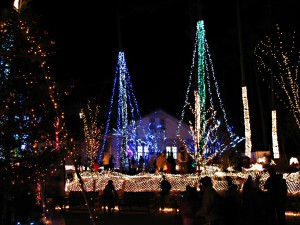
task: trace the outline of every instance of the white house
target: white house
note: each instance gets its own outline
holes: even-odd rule
[[[180,120],[162,110],[158,110],[149,114],[137,121],[129,122],[128,131],[125,132],[127,136],[125,142],[127,142],[126,147],[124,141],[119,132],[111,133],[107,138],[107,144],[106,149],[108,149],[110,153],[114,155],[117,161],[115,165],[120,165],[119,163],[122,157],[123,149],[126,148],[126,156],[133,157],[137,160],[142,156],[150,161],[157,156],[156,155],[163,151],[166,151],[168,156],[172,151],[175,159],[177,158],[177,152],[183,144],[182,139],[187,140],[191,140],[190,130],[189,126],[183,123],[180,124],[180,130],[178,128]],[[179,131],[177,136],[178,129]]]

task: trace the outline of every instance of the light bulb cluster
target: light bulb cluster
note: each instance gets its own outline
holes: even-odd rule
[[[197,161],[201,164],[205,162],[209,158],[217,154],[221,155],[228,150],[236,149],[238,144],[245,139],[236,135],[233,131],[233,127],[229,125],[226,112],[221,97],[217,80],[214,73],[213,63],[205,33],[204,24],[203,20],[197,23],[197,28],[195,40],[192,63],[190,71],[188,86],[185,99],[185,103],[181,115],[181,119],[178,125],[177,132],[178,137],[191,155],[195,155]],[[179,134],[181,126],[186,115],[190,114],[191,111],[194,117],[191,121],[189,118],[191,140],[193,140],[193,144],[188,143],[180,138]],[[226,130],[225,134],[221,132],[221,126],[225,126]],[[194,97],[190,97],[191,93],[193,93]],[[194,68],[197,64],[197,69]],[[198,73],[195,75],[195,71]]]
[[[201,171],[199,174],[173,174],[157,173],[159,174],[142,173],[135,175],[128,175],[110,171],[94,172],[86,171],[81,173],[81,177],[84,183],[85,191],[97,191],[102,192],[109,179],[112,180],[116,190],[123,192],[161,192],[160,183],[162,180],[162,175],[165,175],[167,180],[170,182],[172,187],[171,192],[182,192],[186,190],[186,186],[189,185],[195,187],[199,190],[199,182],[202,177],[207,176],[211,177],[213,181],[213,187],[218,191],[225,191],[227,188],[227,183],[225,180],[225,176],[230,176],[235,184],[237,184],[239,190],[242,191],[243,185],[250,174],[254,179],[258,176],[260,176],[260,181],[259,186],[262,190],[265,182],[269,175],[260,169],[250,169],[239,172],[222,172],[218,167],[212,166],[208,166],[204,167],[200,167]],[[295,173],[284,173],[282,178],[286,179],[288,188],[288,193],[294,195],[300,193],[300,183],[299,179],[300,175],[298,171]],[[74,172],[74,178],[71,180],[67,180],[65,188],[66,193],[73,191],[81,191],[79,179],[77,179]]]
[[[87,108],[85,111],[82,107],[80,114],[83,122],[83,126],[85,141],[85,148],[86,156],[89,160],[90,168],[93,168],[93,164],[96,159],[97,161],[97,154],[99,150],[100,146],[100,141],[102,133],[101,133],[103,129],[101,125],[99,125],[99,117],[98,119],[100,107],[101,106],[97,105],[96,104],[95,109],[93,109],[92,110],[90,101],[89,100],[87,104]]]
[[[296,39],[295,31],[290,38],[284,36],[280,29],[279,25],[276,25],[276,34],[272,37],[267,36],[265,40],[261,41],[256,47],[254,51],[256,59],[256,64],[258,71],[258,73],[269,89],[279,102],[281,104],[292,113],[294,119],[299,129],[300,129],[300,117],[299,76],[299,62],[300,51],[295,49]]]
[[[118,55],[118,59],[110,104],[110,108],[107,121],[102,145],[99,157],[101,159],[105,148],[107,147],[108,137],[109,135],[113,135],[116,140],[116,146],[117,150],[115,155],[116,161],[121,162],[122,167],[125,168],[128,166],[128,151],[132,151],[136,157],[137,145],[142,144],[148,146],[153,144],[151,136],[142,123],[142,119],[135,94],[134,95],[132,84],[130,78],[129,72],[127,67],[125,57],[125,53],[121,51]],[[113,110],[117,110],[117,116],[116,127],[112,128],[111,124],[112,114]],[[138,130],[140,130],[144,137],[139,137]],[[116,102],[117,107],[113,106]]]

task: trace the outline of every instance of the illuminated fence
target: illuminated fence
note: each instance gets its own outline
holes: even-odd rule
[[[115,172],[92,172],[88,171],[86,172],[82,172],[81,175],[84,185],[86,191],[97,191],[102,192],[102,191],[109,180],[113,180],[114,185],[117,190],[123,192],[160,192],[160,183],[162,179],[162,174],[160,173],[156,174],[142,173],[135,175],[127,175]],[[254,178],[260,175],[260,187],[262,188],[265,182],[268,177],[268,173],[264,172],[251,171],[247,171],[235,173],[227,173],[209,169],[198,174],[186,174],[182,175],[176,174],[164,174],[170,182],[172,186],[171,192],[180,192],[185,191],[187,185],[198,188],[201,177],[210,176],[213,180],[213,186],[218,191],[223,191],[227,189],[227,182],[223,179],[227,176],[231,176],[235,184],[237,184],[240,190],[241,190],[245,181],[250,174]],[[300,194],[300,176],[299,171],[295,173],[284,173],[283,176],[287,181],[288,191],[289,194]],[[73,179],[67,179],[65,190],[68,194],[71,191],[81,191],[81,189],[79,181],[74,172]]]

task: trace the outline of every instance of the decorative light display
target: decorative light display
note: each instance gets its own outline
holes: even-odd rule
[[[0,28],[0,35],[1,39],[0,48],[0,88],[1,92],[0,117],[0,136],[1,184],[7,192],[6,195],[13,195],[12,191],[13,189],[30,187],[31,191],[35,191],[37,201],[42,204],[44,210],[44,187],[47,177],[56,173],[58,169],[63,166],[67,148],[71,143],[68,139],[68,135],[64,125],[64,114],[60,109],[58,104],[60,95],[56,88],[56,83],[50,78],[51,71],[48,63],[49,49],[45,47],[51,47],[52,43],[50,41],[48,46],[42,44],[46,44],[47,31],[42,33],[35,30],[30,21],[22,21],[20,17],[25,18],[24,15],[20,16],[20,8],[13,8],[4,11],[1,15]],[[36,34],[45,35],[40,36]]]
[[[203,142],[205,139],[205,132],[203,132],[205,127],[206,122],[206,106],[207,108],[206,101],[206,88],[205,79],[206,75],[205,52],[205,35],[204,22],[200,20],[197,24],[197,35],[198,37],[196,38],[197,44],[198,59],[197,64],[198,65],[197,70],[197,89],[193,91],[195,91],[195,103],[196,113],[195,118],[196,126],[196,135],[199,142],[198,143],[198,150],[201,155],[202,153],[203,146]],[[199,136],[199,132],[201,132],[202,133],[201,138]]]
[[[273,155],[274,159],[279,159],[280,157],[278,145],[277,132],[277,119],[276,110],[272,110],[272,137],[273,151]]]
[[[179,174],[173,174],[157,173],[159,174],[142,173],[135,175],[128,175],[115,172],[106,171],[98,172],[81,172],[81,176],[84,182],[85,189],[88,191],[98,191],[101,193],[109,180],[113,180],[116,190],[122,193],[125,191],[128,192],[161,192],[160,183],[162,179],[162,175],[165,175],[168,181],[170,181],[172,187],[171,192],[181,192],[185,191],[187,185],[198,188],[200,179],[205,176],[210,176],[212,179],[214,188],[218,191],[223,191],[227,189],[227,183],[224,178],[228,176],[232,177],[234,183],[238,185],[239,190],[241,191],[244,183],[250,174],[254,178],[260,175],[260,188],[262,188],[265,182],[268,177],[268,173],[264,172],[262,167],[254,166],[248,169],[245,168],[242,172],[221,172],[220,167],[210,166],[206,166],[206,168],[202,167],[200,175],[192,174],[185,174],[184,176]],[[288,188],[288,193],[294,195],[300,192],[299,172],[294,173],[284,173],[282,178],[286,179]],[[79,180],[76,178],[67,182],[65,190],[67,194],[71,191],[81,191]]]
[[[214,189],[222,195],[228,188],[226,179],[224,178],[229,176],[233,179],[233,183],[237,185],[239,192],[242,192],[244,183],[250,174],[255,179],[258,175],[260,178],[260,182],[259,186],[262,190],[265,182],[269,175],[263,171],[262,167],[254,166],[248,169],[244,168],[244,172],[221,172],[220,168],[212,166],[206,166],[207,169],[201,168],[202,172],[198,175],[192,174],[178,175],[180,174],[168,174],[162,173],[156,174],[142,173],[135,175],[128,175],[110,171],[94,172],[82,172],[81,176],[84,181],[84,188],[88,191],[97,191],[101,195],[108,181],[109,180],[113,180],[114,185],[118,193],[121,200],[124,192],[155,192],[156,199],[159,200],[161,191],[160,187],[160,183],[162,180],[162,175],[165,175],[167,179],[171,184],[171,193],[173,201],[176,201],[179,206],[181,193],[185,191],[187,185],[194,187],[199,191],[199,182],[202,177],[209,176],[212,178]],[[284,173],[282,178],[286,179],[288,190],[288,196],[297,201],[300,191],[299,172],[294,173]],[[79,178],[76,178],[72,180],[67,180],[65,192],[67,198],[71,191],[81,191]],[[175,208],[166,208],[163,210],[159,208],[160,213],[180,213],[180,209]],[[295,211],[286,211],[286,216],[300,216],[299,212]],[[115,211],[119,210],[118,206],[116,206]]]
[[[117,139],[117,143],[116,143],[118,151],[116,156],[116,160],[121,162],[123,168],[126,168],[128,166],[128,162],[127,151],[129,150],[134,152],[137,151],[136,145],[143,142],[142,140],[137,137],[137,128],[141,129],[143,134],[147,135],[142,124],[142,118],[138,107],[137,100],[134,94],[133,89],[128,70],[126,65],[125,56],[124,52],[119,52],[118,57],[112,95],[110,103],[110,108],[107,121],[106,126],[103,143],[100,154],[100,160],[106,146],[107,140],[107,135],[113,133]],[[112,129],[110,123],[112,115],[112,111],[115,109],[114,106],[115,101],[117,101],[117,115],[118,113],[117,123],[116,127]],[[114,92],[118,92],[117,94]]]
[[[93,168],[93,164],[96,159],[100,146],[100,141],[102,133],[101,133],[103,129],[102,126],[99,126],[98,121],[99,110],[100,106],[98,105],[97,104],[94,110],[91,108],[90,101],[88,101],[87,107],[87,111],[86,113],[84,109],[81,109],[81,113],[80,114],[83,121],[83,127],[85,139],[85,149],[87,153],[87,157],[89,158],[90,168]]]
[[[259,74],[263,81],[267,84],[269,88],[275,96],[279,103],[281,104],[292,113],[294,119],[299,129],[300,129],[300,113],[299,82],[298,76],[299,70],[299,60],[300,52],[296,50],[295,46],[296,42],[296,38],[295,31],[292,36],[290,43],[287,43],[289,38],[285,38],[278,25],[276,25],[276,33],[273,38],[267,36],[265,40],[260,42],[256,47],[254,52],[256,57],[256,63]]]
[[[251,151],[252,147],[251,136],[250,116],[249,109],[248,97],[247,88],[248,87],[244,86],[242,88],[242,96],[243,104],[244,116],[245,134],[246,139],[245,142],[245,156],[251,158]]]
[[[211,157],[218,154],[220,155],[226,151],[229,150],[235,149],[237,144],[241,142],[245,138],[239,137],[233,133],[232,126],[229,126],[226,113],[220,96],[219,87],[214,72],[212,60],[209,51],[208,43],[205,36],[204,22],[200,20],[197,24],[197,28],[194,47],[192,63],[190,71],[188,86],[185,101],[177,131],[177,135],[190,154],[194,153],[196,158],[196,164],[204,163]],[[194,116],[193,121],[189,121],[190,125],[190,132],[193,143],[189,143],[188,140],[182,140],[179,135],[182,122],[184,120],[187,110],[191,111]],[[197,61],[197,76],[194,75],[196,63]],[[226,126],[226,132],[222,131],[221,126]],[[190,96],[192,92],[195,96]]]

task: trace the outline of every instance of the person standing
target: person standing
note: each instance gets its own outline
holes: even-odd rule
[[[243,219],[243,224],[247,225],[251,225],[254,224],[259,225],[266,224],[265,221],[266,220],[265,215],[265,206],[264,195],[263,191],[259,188],[259,177],[254,178],[250,175],[249,174],[247,179],[244,183],[242,190],[242,209],[243,214],[242,221]]]
[[[82,167],[81,169],[82,163],[81,165],[82,161],[81,163],[81,157],[80,153],[77,153],[76,158],[76,165],[78,170],[81,171]]]
[[[171,188],[171,184],[166,178],[164,174],[162,177],[162,180],[160,184],[161,192],[161,209],[163,210],[165,206],[166,200],[168,197],[170,193],[170,191],[172,187]]]
[[[240,193],[237,185],[233,183],[233,181],[232,177],[226,175],[225,180],[227,183],[227,189],[224,194],[224,200],[223,221],[224,225],[236,225],[240,224],[241,220],[241,213],[242,203]]]
[[[145,160],[144,159],[142,155],[141,155],[139,159],[138,166],[138,171],[141,172],[143,171],[144,167]]]
[[[182,174],[186,174],[187,172],[187,170],[188,156],[183,146],[179,148],[181,149],[179,150],[177,159],[179,164],[180,173]]]
[[[110,167],[110,163],[109,165],[110,158],[109,154],[107,150],[104,150],[102,162],[103,164],[104,170],[107,170],[105,171],[109,170]]]
[[[111,171],[114,171],[115,163],[115,159],[113,154],[111,154],[109,161],[109,167]]]
[[[135,175],[137,172],[137,170],[138,166],[136,160],[134,156],[132,156],[131,159],[131,169],[130,173],[131,175]]]
[[[186,189],[181,200],[180,207],[180,212],[182,221],[182,225],[194,225],[196,222],[195,218],[195,214],[197,209],[198,195],[196,188],[189,186],[191,185],[186,185]]]
[[[201,207],[196,212],[196,216],[198,217],[202,217],[206,223],[208,223],[211,225],[221,225],[221,208],[222,198],[213,187],[212,180],[210,177],[206,176],[200,179],[200,185],[202,193],[202,198]]]
[[[281,174],[278,174],[279,180],[279,189],[277,207],[277,214],[278,224],[281,225],[285,225],[286,223],[286,218],[285,213],[287,196],[288,192],[288,188],[287,184],[286,179],[283,178],[283,174],[279,173]]]
[[[95,172],[99,172],[99,165],[97,160],[95,158],[93,165],[93,171]]]
[[[118,197],[117,191],[116,190],[113,184],[113,182],[112,180],[108,180],[108,182],[103,191],[102,198],[103,199],[104,213],[106,213],[108,211],[109,214],[114,213],[115,204],[116,204]]]
[[[267,196],[267,208],[268,224],[276,224],[276,220],[278,225],[285,225],[286,223],[285,210],[285,201],[287,193],[287,188],[286,181],[281,177],[277,174],[275,168],[269,168],[268,170],[269,176],[266,181],[264,187],[265,192],[266,190]]]
[[[156,163],[156,173],[161,172],[165,171],[164,170],[164,168],[166,164],[166,151],[164,151],[159,155],[157,156]]]
[[[170,172],[171,174],[175,174],[176,172],[176,162],[173,156],[173,155],[172,151],[168,156],[167,158],[167,162],[170,167]]]

